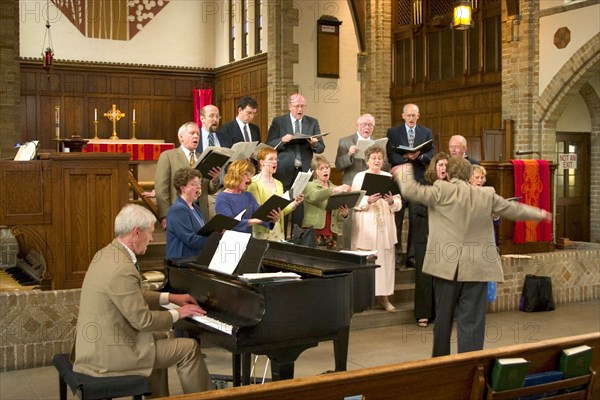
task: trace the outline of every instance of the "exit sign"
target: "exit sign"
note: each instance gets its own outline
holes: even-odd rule
[[[561,169],[576,169],[577,167],[577,154],[574,154],[568,153],[566,154],[559,154],[558,157],[558,162],[559,166],[557,166]]]

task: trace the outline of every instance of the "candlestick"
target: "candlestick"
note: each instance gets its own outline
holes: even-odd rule
[[[57,152],[60,152],[61,148],[60,133],[60,108],[59,106],[55,106],[55,139],[57,142],[57,149],[56,147]]]
[[[136,123],[135,118],[132,122],[132,135],[131,139],[133,140],[137,139],[136,136]],[[134,112],[135,114],[135,111]]]
[[[99,120],[97,118],[97,108],[95,108],[94,113],[94,121],[95,121]]]
[[[94,126],[94,132],[95,130],[94,138],[95,140],[99,139],[98,134],[98,122],[96,119],[94,122],[93,120]]]

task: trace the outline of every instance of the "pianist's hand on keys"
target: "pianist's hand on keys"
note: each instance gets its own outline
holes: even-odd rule
[[[190,318],[202,325],[207,326],[225,333],[231,335],[233,327],[225,322],[217,320],[205,315],[194,315],[195,316],[190,316]],[[169,304],[161,306],[167,309],[173,309],[177,310],[181,307],[173,303],[169,303]],[[204,314],[205,313],[203,309]]]

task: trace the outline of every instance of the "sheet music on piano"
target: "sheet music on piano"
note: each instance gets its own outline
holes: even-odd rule
[[[195,316],[189,317],[199,323],[203,325],[207,326],[225,333],[232,336],[233,326],[226,323],[210,317],[206,315],[202,316]],[[161,306],[169,310],[175,310],[179,308],[179,305],[172,303],[168,304]]]
[[[236,231],[228,230],[223,233],[217,248],[212,258],[208,267],[209,269],[228,274],[233,274],[237,267],[239,262],[247,247],[252,234]]]

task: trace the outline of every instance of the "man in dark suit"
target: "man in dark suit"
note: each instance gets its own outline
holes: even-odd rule
[[[228,123],[223,125],[219,131],[221,135],[230,138],[232,145],[239,142],[251,142],[256,141],[261,142],[259,126],[251,123],[257,112],[257,102],[252,96],[243,96],[238,102],[238,114],[236,118]]]
[[[472,164],[479,164],[479,160],[473,159],[467,155],[467,142],[466,138],[460,135],[453,135],[449,141],[449,152],[451,157],[464,158],[468,160]]]
[[[299,94],[292,94],[288,100],[288,108],[291,113],[280,116],[274,118],[268,131],[267,144],[277,149],[278,153],[278,166],[275,178],[281,181],[285,190],[289,190],[299,170],[305,172],[310,169],[310,164],[314,153],[323,153],[325,146],[322,137],[298,140],[293,140],[295,133],[301,133],[307,135],[317,135],[321,133],[318,121],[314,118],[304,115],[306,105],[304,97]]]
[[[282,182],[285,192],[290,189],[299,171],[306,172],[310,169],[311,161],[314,153],[323,153],[325,147],[322,137],[306,139],[294,140],[294,134],[299,133],[307,135],[317,135],[321,133],[318,121],[314,118],[304,115],[306,104],[304,97],[297,93],[291,95],[288,100],[289,113],[273,118],[271,125],[268,132],[267,145],[274,147],[278,153],[278,167],[274,177]],[[291,213],[294,224],[301,225],[304,213],[304,207],[302,203]],[[287,218],[285,232],[287,233],[288,229]],[[298,196],[297,192],[291,195]]]
[[[390,171],[393,175],[402,164],[409,163],[413,165],[415,177],[417,181],[421,180],[428,165],[435,152],[434,146],[431,147],[429,151],[423,153],[419,152],[401,154],[391,150],[400,145],[411,147],[415,147],[429,140],[433,139],[432,133],[430,129],[416,124],[420,116],[418,106],[414,104],[405,104],[402,115],[405,123],[388,129],[387,134],[388,141],[387,146],[388,159],[392,167]],[[402,227],[405,211],[411,204],[403,197],[403,204],[402,209],[395,214],[398,242],[398,253],[397,260],[402,260],[402,243],[401,239]],[[406,266],[414,266],[410,259],[414,257],[411,245],[411,233],[410,212],[409,215],[409,227],[407,245],[407,255]]]

